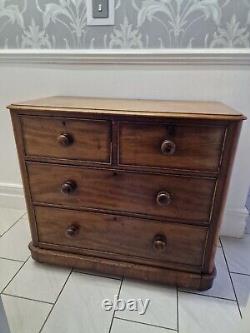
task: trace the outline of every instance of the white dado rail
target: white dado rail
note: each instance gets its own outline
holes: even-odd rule
[[[45,64],[67,64],[84,65],[93,64],[110,65],[114,64],[127,65],[210,65],[235,65],[246,66],[250,65],[250,49],[158,49],[114,50],[101,49],[97,50],[62,50],[58,49],[50,50],[38,49],[40,50],[30,49],[4,49],[0,51],[0,63]]]

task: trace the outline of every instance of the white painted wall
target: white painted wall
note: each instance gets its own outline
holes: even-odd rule
[[[50,95],[71,95],[117,97],[134,98],[148,98],[182,100],[216,100],[221,101],[239,110],[250,118],[250,67],[232,67],[192,66],[188,67],[178,66],[147,67],[138,65],[124,66],[119,65],[107,66],[98,65],[94,66],[46,65],[14,65],[0,64],[0,154],[1,158],[0,169],[0,193],[2,190],[2,198],[6,197],[4,192],[11,192],[9,183],[20,188],[21,181],[9,115],[5,108],[8,103]],[[242,235],[246,216],[245,203],[250,182],[250,132],[249,120],[244,125],[241,137],[227,202],[226,213],[224,219],[223,234],[238,236]]]

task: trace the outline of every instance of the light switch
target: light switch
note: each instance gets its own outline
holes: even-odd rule
[[[109,12],[109,0],[92,0],[93,2],[92,8],[93,12],[93,18],[108,18]]]
[[[87,25],[104,25],[102,26],[109,25],[114,25],[115,5],[114,0],[86,0],[87,6]]]

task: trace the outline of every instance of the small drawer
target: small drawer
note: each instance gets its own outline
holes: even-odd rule
[[[103,214],[44,207],[36,207],[36,214],[39,242],[44,243],[72,247],[71,252],[76,248],[90,249],[98,251],[127,255],[133,257],[139,257],[152,259],[158,262],[168,262],[183,263],[188,265],[201,266],[202,264],[207,232],[207,228],[184,225],[180,224],[162,223],[155,221],[149,221],[141,219]]]
[[[111,124],[107,121],[80,120],[64,118],[43,117],[29,116],[24,116],[21,118],[25,150],[26,155],[31,156],[48,157],[53,158],[73,160],[92,161],[110,163],[111,148],[111,144],[110,140],[111,136]]]
[[[132,214],[140,214],[180,220],[196,223],[208,223],[209,221],[213,197],[216,181],[212,179],[196,178],[184,176],[174,176],[141,174],[133,172],[126,172],[114,170],[103,170],[46,164],[29,162],[28,168],[32,198],[34,202],[62,205],[66,207],[79,208],[96,208],[108,210],[128,212]]]
[[[225,128],[218,126],[206,126],[192,125],[188,126],[176,125],[155,125],[140,123],[134,123],[120,122],[119,127],[119,165],[126,165],[180,169],[203,171],[217,171],[219,166],[222,152],[222,148],[225,134]]]

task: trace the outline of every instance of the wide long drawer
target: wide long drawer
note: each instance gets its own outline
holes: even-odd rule
[[[159,262],[172,262],[198,266],[202,265],[204,251],[207,232],[207,228],[203,227],[185,225],[173,223],[163,223],[155,221],[146,221],[142,219],[88,212],[44,207],[36,207],[36,217],[38,232],[39,242],[49,244],[53,244],[75,248],[91,249],[103,252],[115,253],[135,257],[149,258]]]
[[[202,171],[211,171],[215,172],[219,169],[225,133],[225,127],[220,126],[194,125],[165,124],[158,125],[143,123],[138,123],[120,122],[119,127],[119,164],[124,165],[167,168],[182,169]]]
[[[207,223],[209,220],[215,186],[216,182],[214,179],[196,178],[184,176],[155,175],[143,174],[113,170],[102,170],[79,167],[61,166],[51,164],[27,162],[30,184],[30,186],[33,202],[61,205],[74,208],[85,207],[127,212],[168,218],[192,222]]]
[[[111,144],[110,140],[111,136],[111,125],[109,121],[95,120],[84,120],[64,118],[24,116],[21,119],[23,134],[25,150],[26,155],[31,156],[45,157],[63,159],[68,159],[110,163],[111,148]]]

